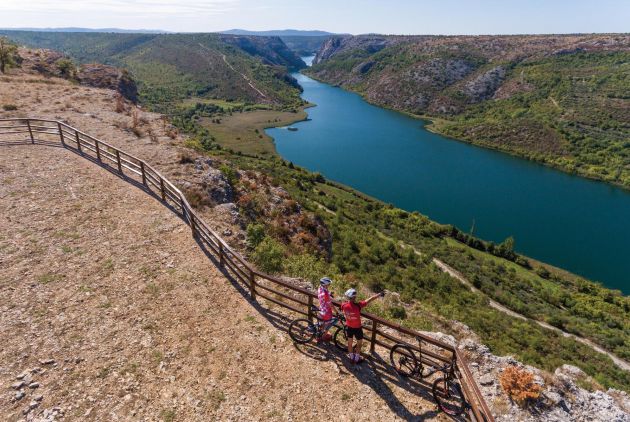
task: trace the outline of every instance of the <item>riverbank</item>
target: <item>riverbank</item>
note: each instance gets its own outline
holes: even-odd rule
[[[265,132],[266,129],[287,126],[307,119],[306,109],[315,105],[307,104],[293,111],[283,111],[270,109],[235,112],[215,117],[209,117],[200,119],[199,123],[210,131],[211,135],[215,137],[217,143],[223,148],[250,155],[257,155],[269,157],[278,155],[272,137]]]
[[[605,178],[598,174],[583,168],[577,161],[571,161],[566,157],[556,157],[535,152],[509,148],[472,138],[455,137],[447,130],[445,130],[446,125],[452,125],[457,123],[453,120],[430,115],[419,115],[404,110],[391,107],[369,100],[364,92],[354,89],[337,85],[329,85],[358,95],[367,103],[377,107],[399,113],[406,116],[426,122],[424,127],[429,131],[452,140],[503,153],[516,157],[541,164],[548,167],[564,172],[571,175],[609,184],[630,191],[630,182],[626,182]],[[324,84],[328,84],[328,82],[305,69],[302,73],[312,79]]]

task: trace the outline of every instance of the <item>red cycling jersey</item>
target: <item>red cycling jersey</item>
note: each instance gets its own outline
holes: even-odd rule
[[[347,301],[341,305],[341,309],[346,319],[346,326],[350,328],[361,328],[362,324],[360,315],[361,309],[367,305],[366,301],[354,302]]]

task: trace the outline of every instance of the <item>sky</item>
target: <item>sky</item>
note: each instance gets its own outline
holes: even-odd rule
[[[498,34],[630,32],[630,0],[382,0],[112,0],[0,0],[0,27],[71,27],[142,29],[159,29],[178,32],[214,32],[235,28],[252,30],[291,29],[322,30],[339,33],[430,34]]]

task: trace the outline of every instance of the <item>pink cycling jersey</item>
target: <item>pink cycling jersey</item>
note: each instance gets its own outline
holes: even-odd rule
[[[319,310],[320,308],[319,315],[321,319],[326,321],[331,319],[333,314],[332,309],[332,300],[329,290],[324,286],[320,286],[318,290]]]

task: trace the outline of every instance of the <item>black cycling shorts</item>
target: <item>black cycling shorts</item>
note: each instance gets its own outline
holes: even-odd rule
[[[363,331],[362,327],[358,328],[355,328],[347,327],[347,332],[348,338],[355,338],[358,340],[362,340],[364,337]]]

